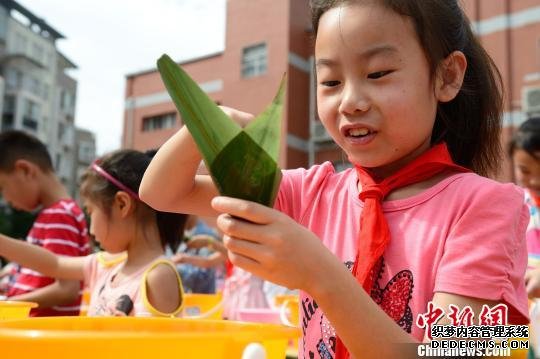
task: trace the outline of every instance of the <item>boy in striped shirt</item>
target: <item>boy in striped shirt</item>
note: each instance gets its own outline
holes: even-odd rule
[[[21,131],[12,130],[0,133],[0,191],[3,198],[15,208],[26,211],[32,211],[40,207],[38,215],[26,238],[29,243],[43,247],[57,254],[72,256],[81,256],[89,254],[89,244],[87,226],[83,212],[76,203],[68,194],[65,188],[55,175],[50,156],[44,144],[34,137]],[[6,294],[10,300],[20,300],[36,302],[40,306],[31,312],[31,316],[78,315],[81,296],[81,282],[69,280],[57,280],[18,265],[15,281]]]

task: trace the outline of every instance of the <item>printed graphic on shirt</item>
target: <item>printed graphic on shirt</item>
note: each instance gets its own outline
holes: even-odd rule
[[[94,313],[92,314],[95,316],[122,316],[124,315],[129,316],[133,309],[134,305],[132,300],[130,296],[126,294],[121,295],[115,299],[107,296],[103,294],[105,288],[104,284],[100,289],[99,293],[98,302]]]
[[[374,267],[371,275],[376,277],[373,287],[370,294],[374,301],[402,328],[407,332],[411,334],[413,319],[412,311],[409,305],[412,296],[413,284],[413,277],[410,270],[403,270],[397,273],[386,285],[382,286],[380,282],[384,271],[385,263],[382,257]],[[320,330],[320,336],[315,348],[307,347],[305,341],[303,343],[303,350],[304,358],[314,359],[318,358],[325,359],[334,359],[336,340],[336,334],[334,329],[318,307],[317,303],[311,297],[307,297],[302,300],[301,310],[302,314],[302,328],[304,336],[309,326],[314,324],[314,320],[319,324]],[[350,271],[352,269],[354,262],[346,262],[345,264]]]
[[[407,270],[403,270],[399,272],[388,282],[384,288],[380,288],[380,281],[384,268],[384,260],[382,257],[374,268],[373,273],[379,273],[371,292],[371,296],[376,303],[403,329],[408,333],[411,333],[413,318],[412,311],[409,305],[410,300],[412,296],[413,284],[413,279],[411,271]]]

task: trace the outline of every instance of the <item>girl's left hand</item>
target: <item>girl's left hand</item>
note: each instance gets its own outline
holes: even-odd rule
[[[212,206],[216,211],[224,213],[217,218],[217,226],[224,234],[223,240],[230,259],[232,263],[254,274],[272,282],[291,288],[297,288],[310,292],[309,286],[318,282],[315,278],[330,274],[325,272],[326,264],[337,260],[330,251],[326,249],[319,238],[307,229],[296,222],[285,214],[257,203],[228,197],[215,197],[212,201]]]

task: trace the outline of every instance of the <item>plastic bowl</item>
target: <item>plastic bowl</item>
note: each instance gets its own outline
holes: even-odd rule
[[[222,294],[208,294],[186,293],[183,298],[183,317],[187,318],[192,317],[196,317],[199,319],[221,319],[223,310],[222,303]]]
[[[284,358],[288,339],[297,338],[300,334],[297,328],[267,324],[244,323],[240,322],[167,318],[113,317],[44,317],[21,320],[0,322],[0,345],[3,357],[15,357],[19,359],[30,359],[41,357],[46,353],[47,357],[58,359],[93,359],[97,358],[114,359],[127,358],[132,359],[145,358],[242,358],[245,349],[252,343],[260,343],[265,350],[267,359]]]
[[[32,308],[37,308],[38,304],[33,302],[17,301],[0,301],[0,320],[13,319],[20,319],[27,318]]]

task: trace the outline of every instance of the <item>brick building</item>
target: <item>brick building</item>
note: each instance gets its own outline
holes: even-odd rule
[[[182,67],[196,80],[212,99],[221,104],[259,114],[272,99],[283,73],[288,72],[288,84],[283,126],[281,166],[285,168],[304,166],[329,160],[339,167],[344,165],[342,152],[335,147],[317,119],[314,92],[314,76],[312,70],[312,35],[307,0],[227,0],[225,49],[221,52],[181,63]],[[528,116],[540,111],[540,0],[463,0],[464,7],[484,45],[499,67],[507,90],[505,105],[503,142],[507,140],[514,127],[518,125]],[[159,146],[183,124],[163,85],[157,70],[153,68],[147,71],[126,75],[126,96],[122,142],[123,147],[134,148],[142,150]],[[508,160],[500,177],[503,181],[512,179]]]

